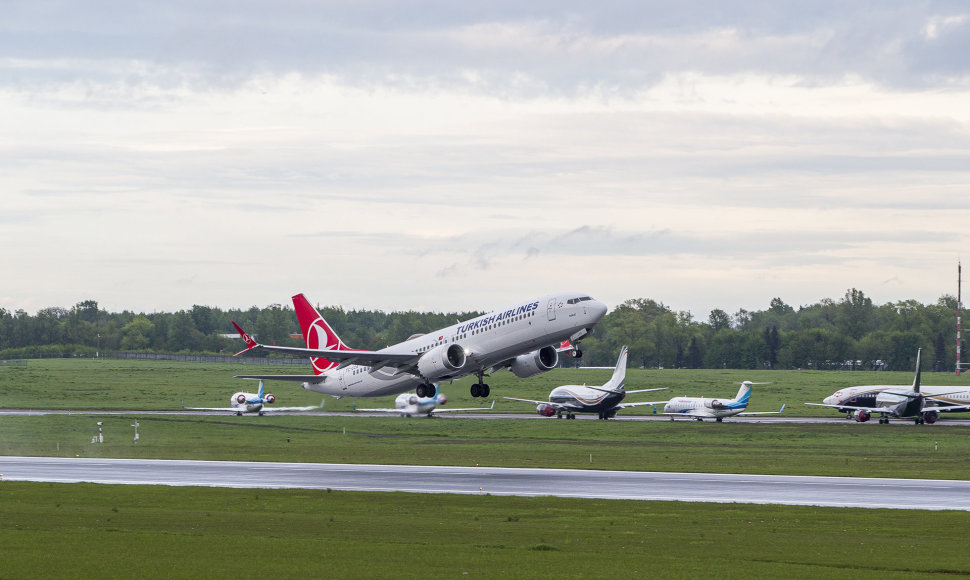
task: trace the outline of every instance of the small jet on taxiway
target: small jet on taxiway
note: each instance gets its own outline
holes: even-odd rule
[[[915,424],[933,424],[938,420],[940,411],[962,411],[970,409],[970,404],[957,404],[953,396],[965,396],[966,388],[952,387],[950,392],[926,392],[927,387],[921,387],[921,372],[920,365],[921,349],[917,351],[916,368],[913,385],[906,386],[852,387],[860,391],[845,395],[840,391],[825,399],[823,403],[805,403],[808,405],[834,408],[847,413],[849,417],[853,416],[857,422],[867,422],[873,413],[880,413],[879,424],[889,424],[890,418],[901,419],[912,419]],[[864,405],[846,401],[851,398],[861,398],[864,391],[867,398],[874,394],[873,403]],[[933,391],[940,391],[941,387],[933,387]],[[833,397],[840,400],[833,402]]]
[[[438,413],[489,410],[494,409],[494,399],[490,407],[474,408],[438,408],[447,402],[447,397],[439,392],[437,384],[435,386],[435,394],[430,397],[420,397],[414,393],[403,393],[397,396],[393,408],[357,408],[354,403],[354,410],[360,412],[371,412],[394,413],[399,414],[403,417],[410,417],[420,415],[431,417]]]
[[[739,382],[741,386],[735,398],[728,400],[700,397],[677,397],[670,400],[665,404],[663,414],[671,416],[671,420],[678,416],[690,418],[700,421],[707,419],[714,419],[721,423],[724,417],[781,414],[785,407],[784,403],[779,411],[763,412],[744,412],[750,399],[752,385],[763,385],[771,383],[757,383],[749,381]]]
[[[257,413],[261,416],[266,412],[293,412],[317,410],[323,408],[323,402],[318,406],[292,407],[266,407],[276,401],[275,395],[268,393],[264,394],[264,388],[263,381],[259,381],[258,393],[236,392],[230,399],[231,406],[227,408],[207,408],[185,407],[183,400],[182,407],[186,410],[221,411],[234,412],[237,416],[247,413]]]
[[[627,394],[663,390],[667,388],[656,388],[625,391],[625,378],[628,355],[628,347],[622,346],[612,377],[608,382],[599,387],[582,385],[566,385],[557,387],[550,392],[548,401],[542,401],[508,397],[505,399],[536,404],[537,415],[548,417],[555,415],[560,419],[565,415],[567,419],[575,419],[575,413],[598,413],[600,419],[611,419],[619,410],[630,407],[659,404],[664,401],[654,402],[620,403]]]

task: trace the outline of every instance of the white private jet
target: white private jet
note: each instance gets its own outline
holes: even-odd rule
[[[847,417],[854,417],[857,422],[867,422],[873,413],[880,413],[879,424],[889,424],[890,418],[911,419],[917,424],[933,424],[938,420],[940,411],[964,411],[970,409],[970,392],[964,387],[921,387],[921,371],[920,366],[921,348],[917,353],[915,377],[912,385],[890,386],[862,386],[840,391],[825,399],[823,403],[805,403],[809,405],[834,408],[847,413]],[[942,392],[948,388],[951,392]],[[931,388],[936,394],[930,393]]]
[[[354,410],[360,412],[398,413],[403,417],[410,417],[418,415],[424,415],[432,418],[436,413],[490,410],[494,408],[494,399],[491,406],[486,408],[451,408],[443,409],[439,407],[447,402],[447,397],[443,394],[439,393],[437,385],[435,385],[435,393],[430,397],[420,397],[413,393],[403,393],[397,396],[393,408],[357,408],[354,403]]]
[[[662,414],[671,416],[671,420],[679,416],[691,418],[700,421],[707,419],[714,419],[721,423],[724,417],[735,416],[745,416],[779,414],[783,412],[785,407],[784,403],[779,411],[765,412],[745,412],[750,398],[752,385],[763,385],[771,383],[757,383],[749,381],[739,382],[741,386],[735,398],[730,400],[724,400],[700,397],[679,397],[671,399],[666,403]]]
[[[599,387],[581,385],[566,385],[557,387],[551,391],[547,401],[541,401],[508,397],[506,399],[537,404],[536,411],[539,416],[550,417],[554,415],[561,419],[565,413],[566,419],[575,419],[575,413],[579,412],[598,413],[600,419],[606,420],[614,417],[619,410],[630,407],[658,404],[665,401],[651,402],[621,403],[627,394],[663,390],[667,388],[656,388],[625,391],[625,378],[628,355],[628,347],[622,346],[611,380]]]
[[[590,334],[607,310],[606,305],[581,293],[560,293],[534,299],[429,333],[414,335],[405,341],[377,351],[356,350],[347,347],[301,293],[292,298],[307,348],[280,347],[259,344],[234,322],[235,327],[247,345],[245,352],[258,346],[266,350],[310,357],[314,375],[242,375],[237,378],[264,380],[285,380],[302,382],[305,389],[338,397],[379,397],[415,390],[418,397],[430,396],[434,391],[433,382],[448,381],[471,375],[476,375],[479,381],[471,386],[472,397],[487,397],[491,392],[483,377],[497,370],[508,369],[520,378],[527,378],[557,367],[560,349],[555,346],[571,340],[567,349],[576,358],[583,354],[576,343]]]
[[[238,416],[247,413],[258,413],[261,417],[266,412],[293,412],[317,410],[323,408],[323,403],[318,406],[294,407],[266,407],[265,405],[273,404],[276,399],[275,395],[268,393],[264,394],[264,388],[263,381],[259,381],[258,394],[238,392],[232,395],[230,402],[231,406],[227,408],[205,408],[185,407],[183,400],[182,407],[186,410],[223,411],[233,412]]]

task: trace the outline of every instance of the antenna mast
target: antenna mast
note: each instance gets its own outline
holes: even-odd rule
[[[960,262],[957,262],[957,376],[960,376],[960,347],[962,346],[960,338],[960,317],[963,313],[963,303],[960,298],[960,288],[962,283],[963,273],[963,269]]]

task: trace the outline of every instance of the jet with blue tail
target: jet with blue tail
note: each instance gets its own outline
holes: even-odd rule
[[[779,411],[763,412],[745,412],[750,399],[752,385],[765,385],[771,383],[757,383],[749,381],[739,382],[741,386],[735,398],[729,400],[700,397],[677,397],[670,400],[666,403],[662,414],[670,416],[672,421],[675,417],[685,417],[701,421],[705,419],[713,419],[720,423],[724,417],[781,414],[785,407],[784,403]]]
[[[250,413],[256,413],[261,416],[266,412],[293,412],[319,410],[323,408],[323,402],[318,406],[292,407],[266,407],[276,402],[276,397],[271,393],[264,393],[264,384],[260,379],[257,393],[236,392],[230,399],[230,407],[208,408],[185,407],[183,400],[182,405],[183,409],[188,410],[215,411],[225,411],[232,412],[239,416]]]

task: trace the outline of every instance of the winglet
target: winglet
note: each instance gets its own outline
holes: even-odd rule
[[[247,348],[234,354],[233,356],[237,356],[254,348],[260,346],[259,344],[234,321],[230,321],[235,328],[247,346]]]
[[[784,411],[786,404],[785,405],[784,402],[779,411],[779,415],[780,414]]]

